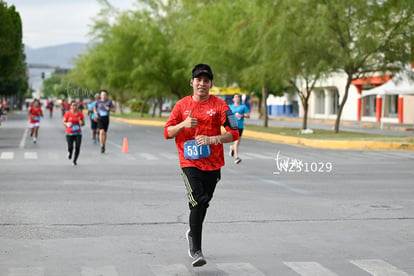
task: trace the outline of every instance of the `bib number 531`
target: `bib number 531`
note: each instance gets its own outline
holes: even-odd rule
[[[201,145],[201,146],[197,144],[196,140],[189,140],[184,143],[184,154],[186,159],[192,159],[192,160],[204,158],[209,157],[211,154],[211,150],[210,145]]]

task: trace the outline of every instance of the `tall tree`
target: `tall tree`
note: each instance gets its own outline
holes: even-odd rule
[[[340,102],[334,129],[335,133],[339,132],[340,119],[349,94],[349,90],[352,81],[374,71],[384,71],[388,70],[395,71],[400,70],[410,62],[412,53],[414,22],[414,6],[412,0],[357,0],[353,1],[329,0],[318,0],[319,13],[314,15],[323,21],[323,26],[318,31],[321,40],[329,41],[326,51],[334,56],[333,69],[345,72],[347,79],[345,86],[345,91]]]
[[[22,96],[27,90],[27,80],[25,56],[23,52],[22,35],[22,27],[20,15],[16,10],[14,6],[8,7],[4,1],[0,0],[0,80],[0,95],[7,96],[14,95],[18,95]]]
[[[303,109],[302,129],[307,129],[307,125],[309,106],[309,99],[317,83],[322,76],[327,74],[331,68],[331,63],[333,58],[331,54],[326,52],[325,40],[321,39],[315,34],[315,30],[320,29],[320,20],[315,16],[310,17],[304,16],[296,16],[299,14],[316,14],[319,6],[313,1],[295,1],[283,0],[280,7],[283,12],[279,14],[276,20],[279,30],[277,34],[280,38],[274,47],[282,53],[281,58],[278,62],[280,70],[284,72],[287,82],[299,96]]]

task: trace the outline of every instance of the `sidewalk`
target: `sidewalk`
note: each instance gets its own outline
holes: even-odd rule
[[[414,125],[409,125],[384,123],[381,130],[381,123],[375,122],[365,122],[345,121],[341,121],[339,131],[347,131],[363,133],[368,133],[380,135],[403,136],[410,136],[414,137]],[[269,126],[273,126],[298,128],[302,128],[302,118],[292,117],[269,117]],[[308,128],[313,129],[333,130],[336,121],[333,120],[313,119],[309,119],[307,123]],[[263,125],[263,120],[254,119],[245,120],[246,124]]]
[[[334,149],[376,150],[414,150],[414,143],[385,142],[367,141],[326,140],[321,140],[302,138],[252,131],[248,130],[248,124],[263,125],[263,120],[248,119],[246,122],[247,126],[243,133],[244,138],[270,142],[304,146],[317,148]],[[365,128],[354,126],[341,126],[339,131],[351,131],[377,134],[414,137],[413,132],[400,130],[399,131],[382,129]],[[143,119],[131,119],[111,117],[114,121],[137,125],[154,126],[164,127],[165,122],[161,121],[155,121]],[[278,120],[272,119],[268,121],[270,126],[295,127],[300,128],[302,122],[291,120]],[[322,122],[309,122],[308,126],[311,128],[320,129],[332,129],[333,125],[321,123]]]

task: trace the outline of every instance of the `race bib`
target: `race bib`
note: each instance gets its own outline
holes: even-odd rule
[[[102,117],[108,116],[108,114],[109,114],[107,110],[99,110],[99,116]]]
[[[35,121],[39,121],[40,120],[40,116],[33,116],[33,120]]]
[[[73,124],[71,128],[71,130],[74,134],[74,132],[79,132],[80,130],[80,124]]]
[[[211,150],[210,145],[201,145],[201,146],[197,144],[196,140],[189,140],[184,143],[184,155],[186,159],[192,159],[192,160],[204,158],[209,157],[211,154]]]

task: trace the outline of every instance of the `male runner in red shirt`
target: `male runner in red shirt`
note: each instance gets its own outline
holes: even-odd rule
[[[192,71],[191,85],[193,89],[193,95],[185,97],[177,102],[164,128],[164,137],[170,139],[175,137],[182,173],[188,194],[190,212],[189,223],[190,228],[186,234],[189,244],[188,254],[193,259],[192,266],[200,266],[206,264],[202,251],[202,226],[209,203],[212,198],[217,182],[221,179],[220,170],[224,163],[223,143],[233,142],[238,139],[239,134],[236,120],[232,112],[226,103],[217,97],[209,94],[213,79],[213,72],[208,64],[197,64]],[[221,126],[225,127],[225,132],[221,134]]]

